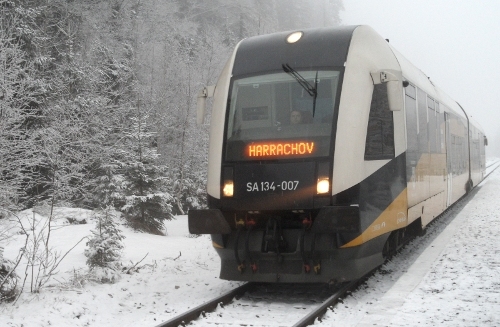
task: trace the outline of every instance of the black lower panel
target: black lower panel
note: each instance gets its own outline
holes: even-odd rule
[[[254,237],[249,239],[248,246],[243,236],[238,242],[238,258],[236,258],[234,249],[235,245],[235,239],[233,235],[230,236],[225,248],[217,248],[216,250],[221,258],[221,265],[220,278],[230,280],[265,282],[322,283],[341,282],[358,279],[383,263],[384,259],[382,254],[383,246],[389,234],[380,236],[359,246],[342,249],[335,246],[336,235],[320,234],[314,237],[312,233],[306,234],[302,251],[298,236],[300,232],[296,231],[296,241],[291,244],[296,246],[295,251],[284,253],[262,252],[261,246],[264,235],[259,231]],[[287,239],[293,239],[287,235]],[[313,247],[313,239],[316,239]]]

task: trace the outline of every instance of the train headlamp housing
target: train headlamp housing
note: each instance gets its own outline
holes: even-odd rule
[[[304,33],[301,31],[297,31],[292,33],[287,36],[286,41],[287,43],[292,44],[298,42],[302,37]]]
[[[329,178],[319,178],[317,181],[317,194],[326,194],[329,192],[330,188],[330,183]]]
[[[329,161],[325,161],[323,162],[318,162],[317,165],[316,169],[317,169],[316,175],[317,179],[316,186],[316,195],[328,195],[331,189],[330,180],[329,175],[330,177],[330,169],[331,165]]]
[[[234,193],[234,185],[233,181],[225,181],[223,187],[223,195],[226,197],[232,197]]]
[[[234,193],[234,172],[233,167],[225,167],[224,166],[223,171],[222,196],[226,197],[233,197]]]

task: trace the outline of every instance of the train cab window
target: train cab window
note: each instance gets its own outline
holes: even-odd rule
[[[385,84],[379,84],[374,86],[370,110],[365,149],[365,160],[381,160],[394,158],[395,149],[394,148],[394,137],[393,114],[391,110],[390,112],[388,101],[387,88]]]
[[[225,142],[225,160],[232,161],[265,160],[329,156],[331,150],[334,110],[338,88],[340,72],[336,71],[299,71],[300,75],[311,85],[316,85],[317,95],[313,96],[292,76],[284,72],[232,79],[231,85]]]

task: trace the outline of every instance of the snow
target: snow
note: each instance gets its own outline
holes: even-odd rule
[[[500,192],[500,170],[497,170],[474,190],[472,195],[464,200],[433,224],[426,235],[415,240],[356,291],[327,313],[318,326],[500,326],[500,204],[497,199]],[[0,326],[154,326],[231,289],[241,283],[219,280],[219,259],[212,247],[209,236],[192,237],[187,230],[187,216],[178,216],[166,223],[166,237],[135,232],[123,225],[119,226],[125,236],[122,263],[129,268],[136,267],[114,284],[96,284],[84,278],[88,269],[85,263],[85,240],[81,242],[64,258],[57,272],[40,293],[29,293],[29,282],[25,287],[25,291],[16,303],[0,304]],[[89,235],[95,224],[91,211],[81,209],[59,208],[51,236],[52,247],[64,254],[80,240]],[[0,228],[12,232],[13,236],[5,246],[4,257],[14,260],[26,237],[17,233],[15,229],[10,229],[5,219],[0,222]],[[26,224],[34,213],[28,210],[18,216]],[[87,224],[69,225],[67,217],[79,220],[85,219]],[[35,217],[43,220],[43,210],[36,210]],[[16,273],[24,277],[24,266],[19,266]],[[292,322],[275,321],[275,325],[286,325]]]
[[[125,266],[131,267],[138,262],[139,271],[124,275],[117,284],[97,284],[86,282],[82,277],[87,271],[84,241],[76,246],[65,258],[49,286],[37,294],[30,294],[28,282],[25,291],[15,304],[0,304],[0,326],[153,326],[231,289],[238,284],[218,279],[218,256],[212,248],[209,236],[191,237],[187,228],[187,216],[179,216],[174,220],[166,222],[167,237],[135,232],[125,226],[121,226],[125,247],[123,255],[123,262]],[[70,225],[64,224],[64,218],[56,218],[56,227],[51,236],[52,245],[56,250],[66,252],[83,237],[90,235],[95,224],[92,220],[88,224]],[[25,236],[17,235],[5,247],[5,257],[13,260],[24,243]],[[31,209],[21,214],[23,220],[33,215]],[[17,268],[18,275],[24,276],[24,268]],[[82,215],[90,216],[88,212],[82,210]],[[65,209],[59,208],[62,217]]]
[[[390,262],[386,263],[368,282],[364,289],[355,292],[333,311],[328,312],[323,323],[317,325],[371,326],[500,326],[500,243],[497,239],[500,235],[500,206],[497,200],[500,193],[500,171],[496,171],[473,191],[473,196],[465,199],[449,212],[445,213],[431,228],[433,232],[415,240]]]

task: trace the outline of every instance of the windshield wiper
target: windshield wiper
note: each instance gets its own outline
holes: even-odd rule
[[[318,71],[316,71],[316,74],[314,82],[314,86],[313,86],[302,76],[294,69],[288,64],[282,64],[282,67],[285,72],[295,78],[300,85],[306,90],[311,97],[313,97],[313,111],[312,113],[314,118],[316,104],[317,94],[318,75]]]

